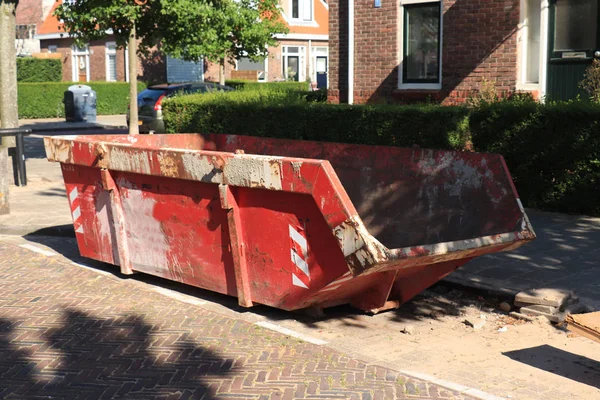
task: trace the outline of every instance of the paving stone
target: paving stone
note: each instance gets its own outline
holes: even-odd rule
[[[241,320],[226,317],[200,307],[182,303],[159,294],[147,287],[113,277],[108,277],[63,261],[60,257],[46,257],[0,240],[1,262],[2,289],[0,297],[0,398],[123,398],[140,399],[169,398],[267,398],[290,399],[295,397],[334,398],[381,398],[381,393],[394,393],[396,399],[439,399],[476,400],[472,397],[333,351],[326,347],[299,341]],[[343,384],[339,377],[346,373]]]
[[[566,316],[565,312],[553,313],[547,313],[526,307],[521,307],[520,312],[523,314],[530,316],[541,316],[545,317],[550,321],[555,323],[559,323],[563,322]]]
[[[561,307],[568,299],[575,295],[572,291],[557,289],[545,288],[540,289],[535,289],[519,292],[515,298],[515,306],[520,307],[531,305],[546,305],[556,307]]]

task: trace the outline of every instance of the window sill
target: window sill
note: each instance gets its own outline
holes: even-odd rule
[[[288,24],[289,26],[308,27],[319,27],[319,26],[315,20],[308,21],[304,20],[296,19],[289,19]]]
[[[398,88],[398,90],[441,90],[442,86],[441,83],[401,83]]]

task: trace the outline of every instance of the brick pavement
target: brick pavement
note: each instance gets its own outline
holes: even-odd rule
[[[2,241],[0,245],[0,282],[0,398],[12,399],[33,398],[131,398],[135,399],[232,398],[277,399],[308,398],[383,399],[473,399],[467,396],[340,353],[323,346],[314,345],[273,332],[241,320],[225,316],[162,296],[132,281],[101,275],[68,263],[58,256],[50,258]]]

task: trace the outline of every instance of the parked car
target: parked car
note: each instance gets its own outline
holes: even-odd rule
[[[235,89],[225,86],[206,82],[204,83],[189,83],[167,84],[153,85],[142,91],[138,96],[138,122],[140,133],[146,133],[152,131],[158,133],[164,133],[165,129],[162,111],[162,100],[177,95],[184,95],[198,93],[205,93],[215,91],[231,91]],[[128,127],[130,122],[129,109],[126,117]]]

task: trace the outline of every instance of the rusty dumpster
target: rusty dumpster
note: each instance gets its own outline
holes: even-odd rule
[[[347,303],[371,313],[398,306],[477,256],[514,249],[536,238],[501,155],[287,140],[229,135],[178,134],[174,135],[109,135],[45,137],[47,158],[61,164],[79,249],[82,256],[120,266],[121,273],[143,272],[239,298],[240,305],[248,307],[258,303],[289,310],[313,307],[318,309]]]

